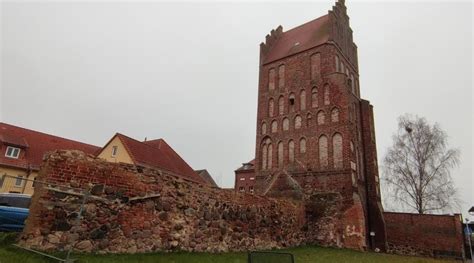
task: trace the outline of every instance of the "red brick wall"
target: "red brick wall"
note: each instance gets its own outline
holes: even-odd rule
[[[463,237],[461,216],[458,214],[452,216],[448,215],[426,215],[403,213],[399,213],[385,212],[384,215],[386,224],[387,236],[387,240],[389,247],[389,251],[393,253],[433,256],[449,256],[462,258],[463,254]]]
[[[256,179],[255,177],[255,173],[254,169],[251,169],[247,170],[235,171],[235,179],[234,190],[243,192],[252,193],[254,192]]]

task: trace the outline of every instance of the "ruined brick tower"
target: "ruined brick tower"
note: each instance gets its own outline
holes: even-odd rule
[[[354,43],[344,0],[338,0],[328,14],[285,32],[281,26],[271,32],[260,46],[260,64],[255,167],[255,190],[257,194],[301,200],[308,200],[317,194],[336,193],[342,201],[340,216],[341,231],[337,241],[337,245],[362,249],[368,248],[386,250],[385,226],[380,198],[378,170],[372,104],[360,98],[357,47]]]

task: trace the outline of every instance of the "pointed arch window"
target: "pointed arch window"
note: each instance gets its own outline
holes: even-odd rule
[[[330,91],[329,84],[325,84],[324,87],[324,103],[325,105],[329,105],[330,103]]]
[[[262,135],[267,133],[267,125],[264,121],[261,126],[261,133]]]
[[[288,154],[289,162],[292,163],[294,162],[294,141],[292,140],[290,140],[288,144]]]
[[[343,144],[342,135],[339,133],[335,133],[333,136],[332,140],[333,142],[333,158],[334,168],[337,169],[342,169],[343,167]]]
[[[325,124],[325,115],[324,110],[323,112],[322,110],[318,112],[317,115],[317,123],[318,125],[322,125]]]
[[[271,124],[271,131],[272,133],[276,133],[278,130],[278,122],[275,120],[273,120]]]
[[[262,158],[262,170],[271,169],[272,167],[272,157],[273,153],[272,142],[270,138],[266,138],[263,142],[262,147],[262,152],[261,150]]]
[[[313,87],[312,89],[311,98],[311,102],[312,108],[314,108],[318,107],[318,98],[317,87]]]
[[[321,58],[320,53],[316,53],[311,56],[311,79],[315,81],[320,73],[321,65]]]
[[[269,70],[269,73],[268,78],[269,76],[268,89],[270,90],[274,90],[275,88],[275,69],[273,68]]]
[[[305,138],[301,138],[299,143],[300,147],[300,154],[302,154],[306,153],[306,140]]]
[[[269,117],[273,117],[274,115],[274,100],[271,98],[269,101],[268,107],[268,111]]]
[[[295,96],[292,92],[289,96],[289,109],[290,113],[295,111],[295,107],[296,101]]]
[[[302,90],[300,94],[300,108],[301,110],[305,110],[306,108],[306,91],[304,90]]]
[[[295,118],[294,122],[295,128],[296,129],[300,129],[302,125],[302,119],[300,115],[297,115]]]
[[[278,152],[277,156],[278,162],[278,167],[283,167],[283,159],[284,147],[283,142],[280,141],[278,144]]]
[[[283,88],[285,83],[285,65],[280,65],[278,69],[278,74],[279,82],[278,86],[279,88]]]
[[[318,141],[319,155],[319,161],[321,168],[327,168],[328,164],[328,141],[326,136],[325,135],[321,135]]]
[[[285,117],[282,122],[282,125],[283,131],[287,131],[289,130],[289,126],[290,124],[289,119]]]
[[[284,97],[282,96],[280,96],[278,102],[279,115],[283,115],[284,113]]]

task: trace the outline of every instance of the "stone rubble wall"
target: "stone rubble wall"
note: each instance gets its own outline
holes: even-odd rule
[[[51,185],[38,185],[34,194],[29,216],[19,242],[21,246],[47,251],[73,250],[83,252],[116,253],[129,253],[178,250],[216,252],[270,249],[310,244],[343,246],[344,229],[338,220],[341,204],[337,194],[322,195],[309,203],[272,198],[226,190],[213,188],[170,175],[163,171],[123,164],[109,163],[76,151],[56,151],[46,157],[37,180],[47,182]],[[84,189],[90,189],[90,195],[85,203],[81,220],[77,220],[83,198],[80,192]]]

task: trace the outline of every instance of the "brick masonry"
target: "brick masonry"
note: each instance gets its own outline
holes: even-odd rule
[[[389,252],[393,253],[409,255],[418,255],[442,257],[450,257],[463,258],[464,254],[464,249],[462,223],[461,214],[449,215],[426,215],[403,213],[399,213],[385,212],[384,215],[386,224],[387,240],[389,248]]]
[[[340,246],[358,241],[355,237],[361,234],[360,229],[351,226],[345,229],[346,219],[354,217],[360,220],[363,216],[359,206],[345,210],[345,216],[341,216],[342,207],[346,206],[343,197],[337,193],[318,194],[300,201],[278,199],[210,187],[170,175],[165,172],[126,164],[111,163],[74,151],[57,151],[47,156],[39,173],[38,180],[49,183],[43,186],[39,185],[34,194],[29,216],[19,243],[26,247],[49,251],[60,251],[72,248],[76,251],[87,252],[128,253],[179,250],[217,252],[280,248],[308,244],[330,245]],[[81,189],[90,189],[91,194],[85,203],[83,217],[79,222],[76,218],[80,210],[81,199]]]

